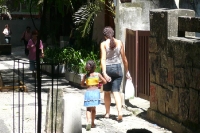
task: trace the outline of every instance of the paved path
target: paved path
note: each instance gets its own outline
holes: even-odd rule
[[[139,130],[144,132],[142,133],[147,133],[148,131],[154,133],[172,133],[172,132],[153,123],[149,122],[145,119],[145,111],[149,106],[149,102],[141,99],[140,98],[136,98],[130,101],[127,108],[123,108],[123,123],[118,123],[115,119],[117,113],[115,105],[113,98],[112,97],[111,111],[111,115],[110,119],[103,118],[105,111],[103,100],[103,93],[101,93],[102,102],[101,105],[97,106],[97,113],[95,121],[96,127],[89,131],[85,130],[86,119],[85,112],[85,108],[83,105],[83,97],[86,90],[74,87],[69,84],[68,81],[63,78],[59,78],[58,81],[53,81],[59,84],[59,88],[63,88],[65,94],[71,93],[80,100],[79,105],[75,106],[81,106],[82,133],[88,132],[93,133],[126,133],[130,129],[134,129],[133,133],[137,133],[135,132]],[[0,102],[1,100],[0,109],[1,107],[0,114],[0,133],[13,133],[13,126],[16,133],[21,132],[23,127],[24,133],[34,133],[38,124],[35,120],[37,115],[36,111],[35,106],[37,106],[37,95],[34,91],[34,78],[32,78],[30,73],[28,69],[28,65],[22,65],[18,67],[25,67],[25,82],[28,87],[29,92],[25,93],[21,92],[0,92]],[[47,96],[48,88],[52,87],[52,82],[50,77],[46,75],[42,75],[42,133],[45,133],[46,106],[47,100]],[[27,58],[23,55],[24,50],[23,47],[15,47],[11,56],[0,56],[0,60],[6,60],[11,58],[14,56],[21,59],[27,61]],[[0,70],[3,74],[12,74],[13,61],[0,61]],[[135,107],[135,112],[129,111]],[[140,117],[136,116],[135,114],[141,114]]]

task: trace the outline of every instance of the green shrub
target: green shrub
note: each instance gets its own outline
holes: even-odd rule
[[[85,68],[86,62],[89,60],[94,60],[96,64],[96,71],[100,72],[100,61],[99,52],[89,51],[85,49],[75,50],[74,48],[68,47],[63,48],[55,47],[53,48],[47,47],[44,51],[45,56],[43,60],[46,63],[52,63],[61,64],[65,64],[66,68],[67,71],[71,71],[77,73],[86,73]]]

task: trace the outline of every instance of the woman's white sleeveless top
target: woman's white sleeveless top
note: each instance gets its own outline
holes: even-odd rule
[[[108,39],[105,41],[106,45],[106,65],[117,64],[121,63],[120,57],[120,53],[121,47],[120,45],[116,45],[118,46],[113,49],[114,50],[110,49],[109,42],[111,41]]]

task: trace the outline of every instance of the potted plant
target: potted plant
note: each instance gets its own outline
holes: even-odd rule
[[[65,65],[66,53],[68,53],[68,49],[64,48],[54,47],[56,48],[47,47],[44,51],[45,57],[43,58],[43,62],[41,66],[41,69],[42,71],[52,75],[52,69],[52,67],[54,72],[53,73],[57,75],[58,76],[64,76],[65,74]]]
[[[100,73],[100,59],[97,54],[96,54],[92,51],[89,53],[88,54],[86,50],[80,49],[82,50],[74,51],[73,55],[72,53],[69,61],[66,61],[70,63],[66,66],[69,68],[67,68],[65,76],[68,81],[76,84],[80,84],[81,81],[83,77],[86,73],[85,68],[86,62],[89,60],[94,60],[96,64],[96,71],[99,71]]]

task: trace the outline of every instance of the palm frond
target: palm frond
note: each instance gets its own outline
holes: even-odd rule
[[[86,4],[79,8],[79,10],[74,13],[73,18],[75,24],[77,28],[76,30],[81,31],[81,36],[83,37],[89,34],[93,26],[94,20],[96,16],[97,18],[97,15],[105,9],[105,2],[105,0],[95,0],[94,2],[90,2]],[[109,12],[112,12],[110,13],[114,14],[114,8],[109,6],[111,5],[110,4],[106,6],[108,6]]]

